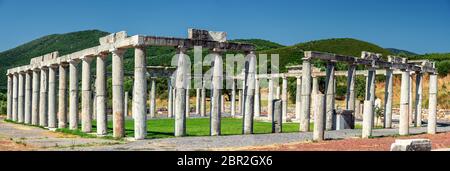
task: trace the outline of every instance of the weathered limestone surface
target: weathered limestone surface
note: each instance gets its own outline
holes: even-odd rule
[[[58,90],[59,88],[58,95],[58,114],[57,112],[58,120],[58,128],[66,128],[67,126],[67,106],[68,108],[67,101],[67,75],[68,64],[66,63],[59,65],[59,85]]]
[[[188,81],[186,77],[187,71],[186,64],[187,66],[187,60],[184,54],[184,50],[180,48],[178,53],[178,61],[177,65],[178,67],[176,73],[176,78],[175,85],[176,89],[175,106],[175,136],[179,137],[181,136],[185,136],[186,134],[186,90]]]
[[[402,139],[400,140],[396,140],[391,146],[390,151],[431,151],[432,147],[432,144],[430,140],[428,139]]]
[[[7,77],[8,77],[7,88],[7,119],[11,120],[12,118],[12,108],[13,104],[12,106],[13,92],[13,76],[10,74],[8,74]]]
[[[245,81],[247,85],[246,84],[244,92],[245,100],[245,105],[243,118],[244,122],[243,129],[243,134],[252,134],[253,132],[254,109],[255,95],[256,70],[256,55],[252,53],[250,55],[249,53],[245,71],[246,81]]]
[[[123,57],[125,50],[119,49],[113,49],[111,50],[112,56],[112,88],[113,122],[113,137],[118,138],[124,137],[125,136],[124,127],[124,120],[125,114],[124,99],[123,78],[124,74],[123,61]]]
[[[327,75],[325,83],[326,83],[325,88],[326,88],[325,92],[326,98],[326,120],[325,129],[328,130],[332,130],[335,126],[333,122],[333,115],[335,108],[335,78],[334,74],[335,70],[335,63],[333,62],[328,62],[327,67]]]
[[[201,91],[201,106],[200,115],[201,117],[205,117],[206,115],[206,91],[205,84],[203,84]]]
[[[281,133],[282,131],[282,106],[283,104],[282,100],[278,99],[276,99],[272,101],[273,105],[273,111],[271,113],[273,114],[272,119],[272,133]]]
[[[415,112],[414,112],[416,117],[415,120],[416,127],[421,127],[422,125],[422,85],[422,80],[423,76],[421,73],[417,73],[416,76],[416,93],[415,108]]]
[[[25,99],[24,92],[25,74],[22,72],[19,73],[18,88],[18,120],[16,120],[20,123],[23,123],[24,121],[24,97]]]
[[[173,116],[174,105],[173,104],[174,91],[172,78],[169,78],[168,81],[168,118],[172,118]]]
[[[18,86],[19,88],[18,83],[19,78],[18,74],[14,74],[13,77],[13,98],[12,107],[13,105],[12,110],[12,119],[13,121],[17,121],[18,119]]]
[[[25,90],[25,100],[24,119],[24,123],[27,124],[31,124],[31,111],[32,105],[31,107],[32,89],[32,85],[31,87],[32,81],[32,72],[30,71],[26,71]]]
[[[271,120],[272,120],[273,112],[272,114],[273,110],[273,103],[269,103],[272,102],[274,99],[274,82],[272,78],[269,78],[268,89],[269,89],[268,92],[268,119]]]
[[[96,102],[97,128],[97,135],[106,135],[107,133],[107,123],[106,102],[107,98],[106,85],[106,59],[107,55],[103,54],[99,54],[101,55],[97,56],[96,63]]]
[[[261,107],[260,103],[261,101],[260,90],[259,79],[255,79],[255,92],[254,109],[254,117],[260,117],[261,111]]]
[[[77,71],[79,60],[71,60],[73,61],[69,61],[69,71],[70,75],[69,82],[70,99],[69,103],[69,127],[72,131],[78,129],[78,102],[78,73]]]
[[[231,99],[231,116],[234,117],[235,117],[236,113],[236,81],[234,78],[232,81]]]
[[[201,98],[201,89],[197,88],[196,91],[196,104],[195,102],[196,106],[195,104],[196,108],[196,112],[195,114],[199,116],[200,114]]]
[[[315,106],[314,109],[314,121],[313,140],[316,141],[320,141],[324,140],[325,128],[325,115],[326,103],[326,99],[324,94],[316,94],[316,98],[314,106]]]
[[[39,98],[40,92],[40,70],[36,69],[34,70],[33,71],[33,85],[32,89],[33,93],[32,98],[32,117],[31,124],[36,126],[37,125],[39,124],[39,107],[40,101],[39,103],[40,97]]]
[[[399,134],[402,135],[408,135],[409,133],[409,95],[410,97],[409,90],[410,72],[407,70],[405,70],[402,75],[401,88],[400,110],[399,127]]]
[[[146,65],[146,61],[145,48],[138,47],[140,48],[135,48],[135,60],[134,77],[133,100],[132,111],[135,124],[134,125],[134,135],[136,140],[141,140],[146,138],[147,132],[147,104],[146,106],[147,98],[147,89],[146,70],[147,72]]]
[[[55,65],[51,65],[48,70],[49,72],[49,76],[48,81],[49,79],[48,92],[48,127],[51,128],[56,128],[57,126],[57,118],[56,95],[56,72],[58,67]]]
[[[285,77],[283,77],[282,82],[282,102],[283,100],[282,110],[283,120],[282,120],[285,124],[287,121],[287,115],[288,103],[288,99],[287,82],[287,78]]]
[[[392,69],[387,69],[386,76],[385,87],[385,91],[384,116],[384,127],[387,128],[392,128],[392,111],[393,93],[393,73]]]
[[[82,127],[82,132],[90,132],[92,131],[92,127],[91,106],[91,98],[92,94],[91,89],[91,63],[93,58],[91,57],[83,57],[82,60],[82,74],[81,95],[81,117],[82,123],[81,121]]]
[[[438,82],[437,78],[438,79],[436,74],[430,74],[430,80],[429,93],[429,97],[428,124],[427,128],[429,134],[436,134],[436,128],[437,120],[436,116],[437,106],[437,100]]]
[[[310,113],[310,107],[311,87],[311,64],[309,59],[305,58],[303,60],[303,64],[302,69],[303,67],[302,78],[302,91],[301,89],[302,95],[302,100],[301,98],[302,105],[301,109],[300,126],[300,131],[304,132],[308,132],[309,131]]]
[[[39,125],[45,127],[49,126],[48,125],[48,68],[42,68],[41,71],[41,76],[40,95],[40,103],[39,121]]]
[[[155,118],[156,116],[156,79],[152,78],[151,81],[150,99],[150,118]]]
[[[356,72],[356,65],[352,64],[349,65],[349,66],[347,78],[347,85],[346,104],[346,109],[355,111],[355,90]]]
[[[301,77],[297,77],[296,84],[296,92],[295,107],[296,105],[295,109],[295,113],[296,119],[300,119],[301,113],[301,86],[302,82]]]
[[[364,102],[364,108],[363,119],[362,134],[362,138],[369,138],[371,135],[372,137],[372,131],[373,125],[372,127],[374,117],[373,116],[373,106],[371,102],[372,101],[367,100],[365,101]]]
[[[210,135],[213,136],[217,136],[221,134],[221,113],[222,113],[220,105],[221,104],[220,99],[221,101],[220,95],[222,94],[223,64],[220,54],[216,53],[214,55],[213,68],[212,87],[211,106],[210,123],[211,121],[210,130]]]

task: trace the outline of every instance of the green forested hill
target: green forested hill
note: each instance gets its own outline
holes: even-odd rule
[[[109,33],[97,30],[86,30],[88,31],[83,31],[64,34],[56,34],[45,36],[43,37],[24,44],[17,47],[0,53],[0,86],[5,86],[7,79],[5,75],[7,69],[12,68],[18,66],[29,64],[30,59],[34,57],[40,56],[55,51],[59,51],[60,55],[70,54],[70,53],[98,45],[99,43],[98,39],[108,34]]]
[[[337,38],[335,39],[329,39],[313,41],[297,44],[293,46],[283,47],[281,48],[262,51],[259,53],[270,54],[280,54],[280,61],[281,71],[285,71],[284,66],[291,65],[296,65],[301,63],[301,56],[303,56],[303,51],[316,51],[327,52],[337,54],[353,56],[357,57],[361,56],[361,51],[368,51],[378,53],[382,53],[384,57],[392,54],[392,53],[374,44],[354,39],[348,38]],[[346,65],[339,64],[337,69],[343,69]],[[321,62],[315,62],[318,66],[322,66]]]
[[[394,54],[398,56],[404,56],[408,57],[409,56],[415,56],[419,55],[419,54],[412,52],[404,50],[393,48],[386,48],[386,50],[387,50]]]

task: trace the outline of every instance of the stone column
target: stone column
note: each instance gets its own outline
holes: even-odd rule
[[[225,99],[225,95],[222,94],[221,97],[221,109],[222,113],[225,113],[226,112]]]
[[[146,138],[147,132],[147,104],[146,106],[147,98],[147,81],[146,76],[147,68],[145,51],[145,47],[136,47],[135,50],[134,82],[133,91],[133,101],[132,110],[134,121],[134,135],[136,140],[141,140]]]
[[[19,72],[18,89],[18,122],[20,123],[24,123],[24,100],[25,96],[24,92],[25,88],[25,73],[22,71]]]
[[[107,99],[106,82],[107,78],[106,77],[106,66],[107,54],[100,54],[97,56],[96,63],[96,97],[97,129],[97,134],[100,135],[106,135],[107,133],[107,123],[106,102],[108,98]]]
[[[124,125],[125,122],[124,89],[123,85],[124,79],[123,56],[126,50],[120,49],[113,49],[109,51],[112,53],[112,97],[113,119],[113,138],[121,138],[125,136]]]
[[[281,88],[278,84],[276,87],[276,97],[277,99],[281,99]]]
[[[255,80],[255,94],[254,111],[254,116],[258,118],[260,117],[261,110],[260,99],[261,101],[260,94],[260,89],[259,80],[257,77]],[[255,74],[256,76],[256,73]]]
[[[53,65],[49,66],[49,78],[48,97],[48,127],[51,128],[57,128],[57,116],[56,95],[56,74],[58,66],[56,65]]]
[[[244,98],[243,94],[243,90],[239,90],[238,95],[239,95],[238,104],[238,110],[241,116],[243,116],[243,111],[244,113],[243,108],[244,108],[243,103],[243,98]]]
[[[26,70],[25,81],[25,119],[24,117],[25,124],[31,124],[31,97],[32,91],[31,86],[32,82],[31,84],[33,74],[29,69],[27,72]]]
[[[309,131],[310,117],[310,109],[311,89],[311,66],[310,59],[308,58],[303,58],[302,71],[302,91],[301,89],[302,95],[302,100],[301,98],[302,105],[301,109],[300,126],[300,131],[303,132],[307,132]]]
[[[185,91],[186,91],[186,104],[185,108],[187,109],[185,109],[186,113],[184,114],[186,114],[186,118],[190,117],[190,101],[189,103],[190,98],[189,93],[190,87],[188,84]]]
[[[335,108],[335,83],[334,85],[335,79],[335,62],[327,62],[326,79],[325,93],[326,97],[326,121],[325,128],[326,130],[330,130],[334,129],[335,125],[335,123],[333,123],[333,112]]]
[[[91,106],[91,92],[91,64],[93,57],[90,57],[84,56],[81,58],[82,62],[82,69],[81,100],[81,116],[82,132],[90,132],[92,131],[92,127]]]
[[[173,95],[174,97],[173,90],[173,85],[172,78],[169,78],[168,81],[168,118],[172,118],[173,116]]]
[[[365,100],[370,102],[372,105],[372,110],[370,111],[368,111],[370,116],[372,116],[372,127],[374,126],[375,116],[374,110],[376,109],[374,108],[375,102],[375,86],[376,88],[375,82],[376,72],[375,68],[371,67],[368,70],[368,74],[366,82],[366,91]],[[366,111],[365,109],[364,111]]]
[[[409,99],[408,97],[409,103],[409,107],[408,111],[409,115],[409,125],[411,126],[416,122],[415,119],[416,117],[414,116],[415,112],[413,110],[413,89],[412,91],[413,87],[413,80],[414,74],[413,76],[411,72],[410,74],[409,81]]]
[[[67,74],[68,64],[66,63],[61,63],[59,66],[59,84],[58,103],[58,115],[57,113],[58,119],[58,128],[67,128],[67,81]]]
[[[8,76],[7,89],[7,118],[8,120],[12,120],[12,111],[13,107],[12,103],[13,99],[13,75],[8,73],[7,78]]]
[[[18,73],[14,73],[13,76],[13,89],[12,87],[13,92],[12,113],[12,119],[13,121],[17,121],[18,119],[18,87],[19,89],[18,83],[19,77]]]
[[[283,104],[282,100],[278,99],[268,103],[273,103],[273,109],[272,114],[273,112],[272,121],[272,133],[281,133],[282,131],[282,123],[283,125],[282,118],[282,102]]]
[[[319,86],[318,77],[316,75],[312,75],[312,80],[313,78],[312,85],[312,93],[311,91],[312,97],[311,95],[312,104],[316,104],[317,102],[317,95],[319,92]],[[325,116],[324,119],[326,118]],[[324,122],[325,124],[325,121]]]
[[[213,66],[212,87],[211,86],[212,91],[211,102],[210,131],[210,135],[213,136],[217,136],[221,134],[221,113],[222,113],[220,105],[221,103],[220,95],[222,94],[223,65],[222,59],[221,55],[217,52],[213,52],[214,57]]]
[[[78,122],[79,118],[78,113],[78,73],[78,65],[80,61],[75,59],[69,61],[69,94],[70,97],[69,102],[69,129],[74,130],[78,129]]]
[[[384,127],[387,128],[392,128],[392,111],[393,93],[393,70],[391,69],[387,69],[386,72],[385,94],[384,113]]]
[[[38,69],[34,69],[33,72],[33,85],[32,89],[33,93],[32,98],[32,109],[31,113],[32,117],[31,124],[36,126],[39,125],[39,107],[40,101],[39,103],[40,97],[40,70]]]
[[[296,101],[295,113],[296,119],[299,120],[301,115],[300,112],[301,114],[301,86],[302,82],[301,77],[297,77],[296,84],[296,98],[295,103]]]
[[[123,103],[124,107],[124,117],[125,117],[128,116],[129,116],[129,112],[128,108],[129,104],[128,106],[129,92],[127,91],[124,92],[124,96],[123,100],[124,104]],[[132,113],[131,117],[134,119],[134,115]],[[124,118],[124,122],[125,122],[125,118]]]
[[[186,90],[188,81],[186,77],[188,71],[187,64],[188,62],[184,54],[185,54],[185,49],[181,47],[179,48],[178,49],[178,59],[176,75],[175,88],[176,86],[175,109],[175,131],[174,135],[177,137],[184,136],[186,135]]]
[[[201,89],[197,88],[196,91],[196,115],[199,116],[200,116],[200,112],[201,100]]]
[[[326,112],[325,114],[326,107],[326,103],[325,101],[326,99],[324,94],[316,94],[315,102],[314,106],[315,111],[314,118],[314,123],[313,140],[316,141],[322,141],[324,140],[325,128],[325,122]]]
[[[25,124],[31,124],[31,112],[32,104],[31,106],[32,90],[32,71],[28,70],[26,72],[25,92],[25,116],[24,120]]]
[[[253,127],[254,113],[255,91],[256,69],[256,57],[254,53],[255,52],[249,52],[251,53],[247,55],[247,62],[246,60],[247,65],[245,65],[245,83],[247,84],[245,87],[244,93],[245,105],[243,118],[244,122],[243,127],[243,134],[253,134]]]
[[[416,76],[416,92],[415,109],[415,113],[416,119],[415,117],[416,123],[416,127],[421,127],[422,125],[422,85],[422,80],[423,76],[422,73],[417,73]]]
[[[347,85],[346,104],[346,109],[349,110],[355,111],[355,91],[356,73],[356,65],[352,64],[349,64],[347,79]]]
[[[287,82],[287,77],[284,76],[282,79],[282,109],[283,120],[282,120],[285,124],[287,121],[287,117],[288,103],[288,99]]]
[[[206,90],[205,85],[203,80],[203,83],[201,91],[201,102],[200,115],[201,117],[205,117],[206,115]]]
[[[408,135],[409,133],[409,107],[409,96],[410,96],[409,92],[409,88],[410,84],[409,85],[410,78],[410,74],[409,69],[405,69],[407,70],[402,70],[401,92],[400,107],[399,129],[399,134],[402,135]],[[402,63],[406,63],[406,59],[404,58]]]
[[[156,78],[151,78],[151,83],[150,100],[150,118],[155,118],[156,116]]]
[[[271,120],[272,120],[273,112],[272,114],[273,110],[273,105],[272,101],[274,100],[273,92],[274,88],[273,85],[274,87],[273,79],[271,78],[267,79],[269,80],[268,87],[268,110],[267,108],[268,115],[268,119]]]
[[[234,117],[235,117],[236,113],[236,103],[235,105],[236,101],[236,80],[234,79],[232,79],[232,88],[231,95],[232,93],[231,98],[231,116]]]
[[[436,74],[430,74],[430,79],[429,96],[428,123],[428,128],[427,126],[428,134],[436,134],[437,116],[436,117],[437,111],[437,100],[438,82],[437,78],[438,79]]]
[[[372,131],[373,125],[372,127],[373,121],[373,107],[374,107],[371,102],[372,101],[367,100],[365,101],[364,102],[364,108],[363,119],[362,134],[362,138],[369,138],[371,135],[372,137]]]
[[[42,69],[41,67],[41,76],[40,95],[40,104],[39,121],[39,125],[43,127],[47,127],[48,125],[48,69],[47,67],[43,67]]]

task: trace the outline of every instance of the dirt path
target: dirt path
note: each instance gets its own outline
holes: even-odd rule
[[[5,120],[0,119],[0,151],[17,151],[24,150],[28,151],[33,150],[72,150],[77,147],[88,147],[95,146],[110,145],[121,144],[121,141],[111,140],[96,138],[82,138],[77,136],[54,132],[41,128],[23,125],[10,123],[3,121]]]
[[[258,147],[253,147],[239,148],[234,150],[241,150],[264,151],[389,151],[391,144],[395,142],[395,139],[431,139],[432,143],[433,150],[441,149],[450,148],[450,133],[449,132],[445,133],[441,133],[436,135],[429,135],[425,134],[406,137],[389,137],[369,139],[365,139],[357,138],[341,140],[334,140],[322,142],[314,143],[295,143],[274,145]]]

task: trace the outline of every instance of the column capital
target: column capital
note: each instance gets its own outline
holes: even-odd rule
[[[82,56],[80,59],[85,62],[91,63],[95,57],[93,56]]]
[[[126,49],[111,48],[113,49],[109,49],[109,52],[115,55],[119,56],[123,56],[126,51]]]
[[[107,58],[109,54],[107,53],[102,52],[102,53],[97,54],[96,56],[97,58],[106,59]]]
[[[77,65],[81,60],[79,59],[74,59],[76,58],[72,59],[69,59],[67,62],[71,64]]]
[[[59,68],[59,64],[52,64],[48,65],[48,68],[56,69]]]

